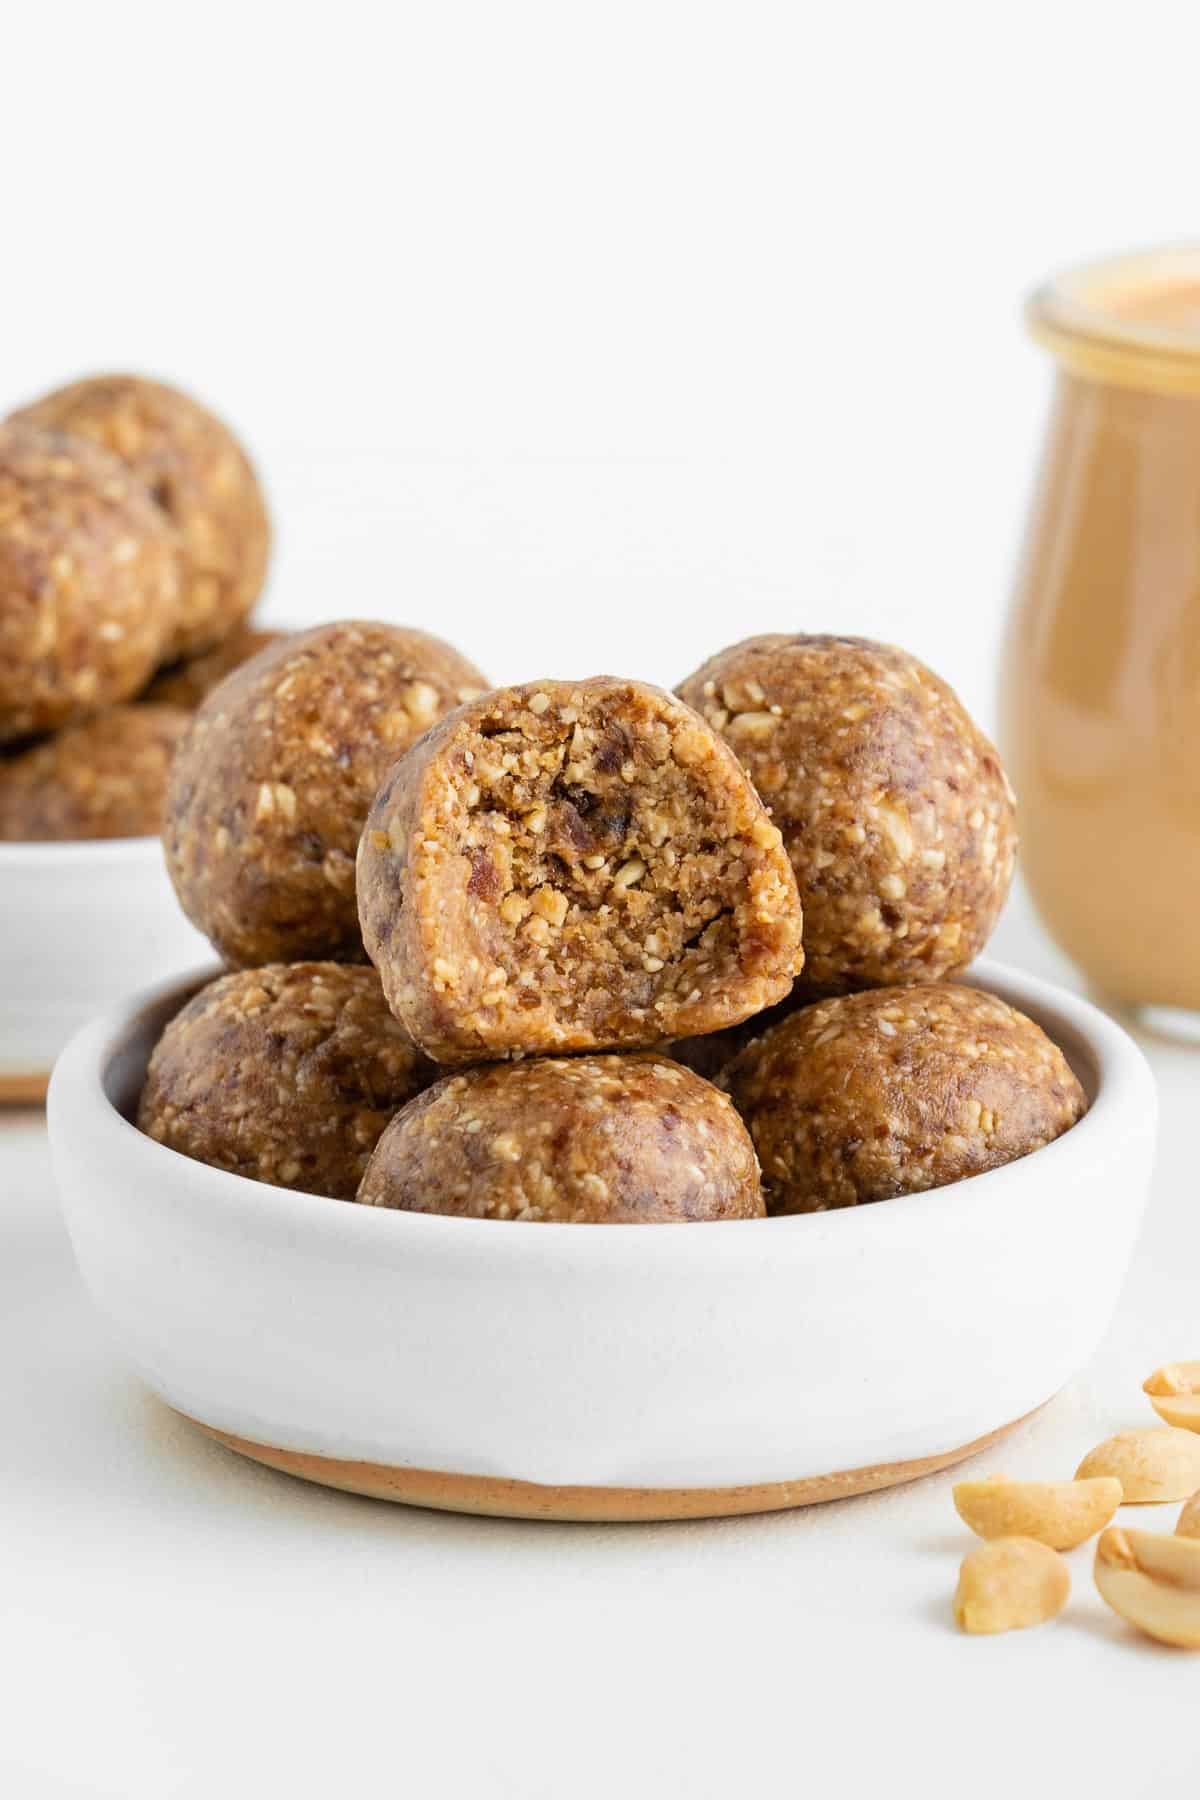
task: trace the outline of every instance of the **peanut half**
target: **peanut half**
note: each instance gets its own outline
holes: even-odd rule
[[[1200,1433],[1200,1362],[1192,1361],[1167,1365],[1156,1371],[1143,1383],[1143,1391],[1148,1395],[1155,1410],[1166,1423],[1174,1427]]]
[[[1068,1567],[1056,1551],[1028,1536],[1012,1536],[990,1540],[969,1552],[962,1561],[953,1606],[955,1620],[963,1631],[974,1634],[995,1633],[1037,1625],[1056,1616],[1066,1603],[1071,1588]]]
[[[1109,1475],[1122,1483],[1124,1503],[1154,1503],[1184,1500],[1200,1488],[1200,1435],[1176,1428],[1156,1427],[1120,1432],[1099,1445],[1084,1458],[1076,1472],[1076,1481]]]
[[[1094,1569],[1095,1582],[1100,1595],[1116,1613],[1148,1635],[1163,1643],[1186,1648],[1200,1648],[1200,1540],[1111,1527],[1102,1534],[1097,1546]]]
[[[966,1525],[984,1540],[1023,1535],[1059,1551],[1073,1549],[1107,1525],[1122,1502],[1121,1481],[1111,1477],[1053,1483],[1014,1480],[998,1474],[981,1480],[957,1483],[952,1490],[955,1507]]]
[[[1200,1492],[1196,1492],[1182,1509],[1176,1524],[1176,1534],[1182,1537],[1200,1539]]]

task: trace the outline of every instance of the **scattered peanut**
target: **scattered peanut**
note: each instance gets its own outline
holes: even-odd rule
[[[1016,1536],[1033,1539],[1055,1550],[1074,1549],[1108,1524],[1122,1501],[1122,1485],[1113,1476],[1054,1483],[1015,1481],[1000,1474],[982,1480],[958,1483],[953,1490],[954,1505],[967,1526],[985,1540]]]
[[[1200,1648],[1200,1542],[1188,1538],[1112,1527],[1103,1533],[1097,1545],[1094,1569],[1095,1582],[1100,1595],[1118,1615],[1159,1642],[1186,1648]]]
[[[1148,1395],[1155,1410],[1168,1425],[1200,1433],[1200,1360],[1168,1365],[1156,1371],[1143,1383],[1143,1391]]]
[[[955,1620],[963,1631],[974,1634],[995,1633],[1037,1625],[1056,1616],[1066,1603],[1071,1588],[1068,1567],[1056,1551],[1028,1536],[997,1538],[972,1550],[963,1560],[953,1604]]]
[[[1197,1491],[1182,1509],[1176,1524],[1176,1534],[1183,1537],[1200,1539],[1200,1491]]]
[[[1093,1449],[1078,1466],[1076,1480],[1105,1476],[1115,1477],[1122,1484],[1124,1503],[1160,1503],[1186,1499],[1200,1487],[1200,1436],[1178,1428],[1159,1427],[1120,1432]]]

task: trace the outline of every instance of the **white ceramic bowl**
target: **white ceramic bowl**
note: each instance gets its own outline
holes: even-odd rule
[[[1011,970],[980,964],[975,977],[1039,1020],[1069,1055],[1093,1101],[1086,1117],[1062,1139],[1018,1162],[946,1189],[829,1214],[679,1227],[509,1224],[363,1208],[266,1186],[192,1162],[142,1136],[129,1124],[152,1042],[181,999],[180,989],[137,1000],[80,1032],[57,1065],[49,1098],[50,1132],[66,1219],[85,1280],[140,1376],[171,1405],[245,1453],[307,1477],[391,1498],[479,1511],[581,1518],[665,1517],[759,1510],[866,1490],[946,1465],[1046,1401],[1088,1360],[1111,1316],[1143,1209],[1155,1131],[1154,1083],[1139,1050],[1118,1026],[1084,1000]]]
[[[68,1040],[88,1019],[118,1003],[134,986],[182,973],[212,952],[182,914],[167,875],[159,839],[145,838],[57,843],[0,843],[0,1101],[32,1102],[42,1098],[52,1063]]]

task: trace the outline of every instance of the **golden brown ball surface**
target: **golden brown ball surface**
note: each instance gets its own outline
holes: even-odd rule
[[[746,1122],[761,1162],[768,1211],[774,1214],[815,1211],[871,1202],[942,1186],[1015,1160],[1059,1137],[1087,1108],[1081,1087],[1061,1051],[1035,1023],[993,995],[954,983],[869,990],[807,1006],[748,1045],[718,1078]]]
[[[358,961],[363,955],[355,895],[355,851],[372,799],[387,768],[443,713],[486,686],[484,677],[452,647],[423,633],[381,623],[344,621],[285,638],[229,674],[203,701],[174,762],[164,829],[168,868],[184,910],[228,962],[237,967],[314,957]]]
[[[187,714],[175,707],[125,704],[101,713],[0,761],[0,840],[21,841],[108,839],[158,835],[161,828],[169,771],[174,752],[190,725]]]
[[[996,752],[948,686],[915,658],[890,646],[848,636],[771,635],[747,640],[722,651],[681,684],[679,691],[733,746],[783,835],[804,903],[806,964],[800,987],[810,995],[938,979],[967,966],[985,945],[1009,891],[1017,848],[1013,797]]]
[[[757,1162],[746,1130],[728,1100],[696,1075],[664,1058],[637,1054],[538,1059],[480,1067],[444,1077],[400,1112],[383,1134],[369,1164],[357,1197],[364,1204],[483,1219],[589,1223],[672,1223],[763,1216]]]
[[[337,1199],[353,1199],[372,1149],[390,1117],[435,1075],[387,1009],[377,977],[370,968],[321,963],[300,963],[225,974],[201,989],[168,1024],[152,1055],[137,1114],[139,1128],[162,1144],[196,1160],[256,1180]]]
[[[139,692],[164,654],[178,616],[180,577],[177,535],[120,461],[91,443],[32,426],[9,423],[0,426],[0,743],[60,727]]]
[[[249,612],[263,586],[270,549],[270,525],[257,476],[242,446],[222,421],[188,395],[160,382],[129,375],[89,377],[49,393],[12,416],[16,419],[69,432],[99,444],[126,465],[178,533],[183,558],[179,618],[166,655],[188,655],[215,645]]]

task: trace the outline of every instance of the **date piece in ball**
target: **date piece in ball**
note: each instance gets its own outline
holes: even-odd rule
[[[435,1060],[452,1063],[547,1051],[644,1046],[733,1024],[786,995],[803,960],[797,887],[779,837],[735,756],[694,712],[656,687],[602,676],[579,683],[545,681],[497,691],[442,721],[387,777],[375,802],[359,850],[359,902],[365,942],[396,1014]]]

